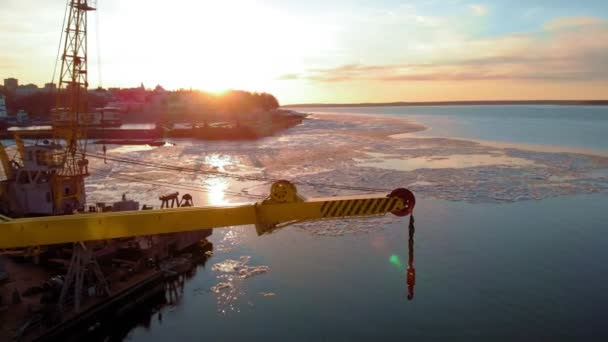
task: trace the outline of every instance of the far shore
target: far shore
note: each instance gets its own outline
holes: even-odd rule
[[[371,103],[320,103],[283,105],[282,108],[305,108],[328,107],[391,107],[414,106],[461,106],[484,105],[553,105],[576,106],[608,106],[608,100],[516,100],[512,101],[508,100],[497,100],[495,101],[447,101],[425,102],[393,102]]]
[[[154,128],[131,128],[92,126],[86,128],[88,139],[98,139],[102,142],[109,143],[112,139],[123,144],[139,140],[138,145],[145,141],[154,144],[163,144],[165,138],[189,138],[201,140],[224,140],[228,141],[249,140],[254,140],[274,135],[278,133],[300,124],[308,115],[287,110],[275,110],[267,113],[268,115],[262,119],[256,118],[238,121],[220,122],[204,122],[197,124],[183,125],[179,127],[172,125],[156,124]],[[0,130],[0,140],[12,140],[17,132],[22,139],[52,139],[55,133],[50,125],[33,129]]]

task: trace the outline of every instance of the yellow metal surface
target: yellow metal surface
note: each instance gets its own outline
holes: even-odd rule
[[[384,195],[366,195],[362,196],[336,197],[313,199],[301,202],[283,203],[263,203],[224,207],[185,207],[169,209],[100,213],[95,213],[16,219],[0,222],[0,249],[55,244],[82,241],[99,240],[207,229],[253,224],[271,226],[278,224],[299,221],[356,217],[384,214],[402,209],[405,205],[400,198],[389,198]]]
[[[3,144],[1,142],[0,145],[0,161],[2,165],[4,172],[3,170],[6,179],[12,179],[13,177],[12,173],[12,169],[10,165],[10,160],[8,155]]]
[[[15,133],[14,136],[15,141],[20,158],[22,161],[25,160],[26,156],[25,155],[25,148],[24,143],[21,137],[18,133]]]

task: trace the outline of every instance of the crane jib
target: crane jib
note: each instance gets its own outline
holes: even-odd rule
[[[401,213],[405,210],[410,214],[413,208],[405,199],[398,197],[389,197],[385,194],[321,198],[305,200],[297,196],[291,200],[271,195],[265,200],[259,203],[228,206],[200,207],[185,207],[166,209],[97,213],[84,213],[70,215],[15,219],[0,221],[0,249],[57,244],[81,241],[101,240],[218,228],[245,225],[255,225],[259,234],[265,234],[273,231],[280,226],[296,222],[329,219],[339,219],[380,215],[388,213]]]

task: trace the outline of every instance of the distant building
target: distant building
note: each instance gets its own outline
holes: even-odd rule
[[[40,91],[40,89],[37,85],[33,84],[28,84],[26,85],[17,87],[16,92],[15,92],[17,96],[26,96],[31,95]]]
[[[125,100],[121,101],[116,101],[110,102],[105,106],[107,107],[114,108],[123,113],[141,113],[144,109],[144,103],[142,102],[131,100]]]
[[[142,103],[145,102],[146,98],[146,90],[144,86],[143,82],[142,82],[139,88],[133,89],[135,90],[134,94],[135,96],[135,100]]]
[[[88,91],[89,93],[100,98],[111,99],[112,97],[112,93],[104,88],[98,87],[98,88],[91,90]]]
[[[56,84],[52,83],[46,83],[44,87],[44,90],[47,92],[51,92],[56,90]]]
[[[3,121],[7,119],[8,115],[8,114],[5,101],[5,97],[1,94],[0,95],[0,121]]]
[[[107,88],[107,93],[108,93],[110,97],[115,98],[119,94],[120,90],[120,88],[116,87],[111,87]]]
[[[7,91],[13,92],[17,90],[18,86],[18,79],[12,78],[6,78],[8,79],[4,79],[4,87],[5,87]]]

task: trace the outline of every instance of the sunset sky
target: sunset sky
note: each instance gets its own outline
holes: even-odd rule
[[[100,82],[98,68],[101,64],[102,86],[137,86],[142,81],[149,89],[160,83],[168,89],[191,88],[218,91],[228,88],[272,92],[283,103],[417,101],[523,99],[608,99],[608,1],[604,0],[489,0],[477,2],[455,0],[373,1],[323,1],[319,0],[231,1],[180,0],[164,1],[136,0],[98,0],[98,13],[93,13],[89,18],[90,84],[96,87]],[[43,84],[51,80],[66,0],[0,0],[0,78],[15,77],[22,83]]]

